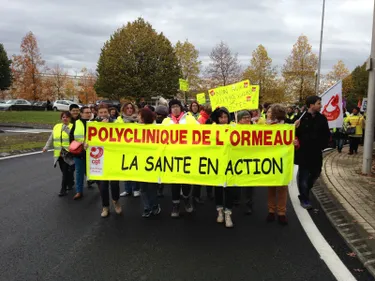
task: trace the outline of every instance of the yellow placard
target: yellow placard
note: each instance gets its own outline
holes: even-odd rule
[[[200,93],[196,95],[196,99],[199,104],[205,104],[206,102],[206,98],[205,93]]]
[[[189,91],[189,83],[185,80],[180,78],[179,81],[179,86],[181,91]]]
[[[151,125],[87,122],[87,139],[89,146],[87,150],[87,174],[90,180],[113,180],[164,183],[174,183],[219,186],[276,186],[287,185],[292,178],[294,163],[294,125],[288,125],[190,125]]]
[[[213,109],[217,107],[221,107],[223,106],[227,108],[229,112],[233,112],[246,109],[248,110],[253,109],[258,109],[259,105],[259,85],[250,85],[249,80],[245,80],[237,83],[209,90],[209,96],[211,103]]]

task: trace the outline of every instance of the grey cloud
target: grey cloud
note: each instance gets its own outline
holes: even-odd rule
[[[55,1],[39,0],[30,1],[24,0],[13,1],[1,0],[2,14],[0,21],[0,42],[4,44],[9,56],[18,53],[22,37],[30,30],[36,35],[43,57],[49,65],[61,64],[71,72],[78,71],[85,66],[94,70],[103,44],[116,29],[140,16],[151,23],[158,32],[163,32],[174,44],[179,40],[183,41],[188,38],[199,50],[204,66],[209,63],[208,55],[214,46],[222,40],[229,44],[234,53],[238,53],[242,65],[248,65],[253,50],[261,43],[266,47],[275,65],[282,66],[299,35],[304,34],[308,36],[314,51],[318,51],[319,43],[321,8],[321,1],[295,0],[221,1],[213,1],[133,0],[120,1],[78,0]],[[327,0],[322,68],[325,73],[341,58],[352,70],[357,64],[362,64],[369,54],[372,16],[366,0]]]

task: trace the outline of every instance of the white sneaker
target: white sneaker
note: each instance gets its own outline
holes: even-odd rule
[[[234,226],[232,221],[231,216],[232,212],[229,210],[225,210],[225,226],[228,228],[232,228]]]
[[[132,194],[125,191],[121,193],[120,192],[120,197],[125,197],[130,195]]]
[[[116,214],[118,214],[118,215],[122,213],[122,208],[119,202],[120,201],[113,201],[113,203]]]
[[[141,194],[141,192],[139,191],[134,191],[133,193],[133,197],[139,197]]]
[[[223,208],[218,208],[217,211],[218,211],[217,222],[218,223],[223,223],[224,221],[224,215]]]
[[[102,218],[105,218],[109,216],[109,208],[107,207],[103,207],[101,215]]]

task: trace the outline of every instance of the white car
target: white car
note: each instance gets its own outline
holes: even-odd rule
[[[13,99],[11,100],[7,100],[5,103],[1,103],[0,106],[0,110],[10,110],[18,108],[26,107],[30,107],[31,105],[31,103],[26,100],[22,99]]]
[[[72,104],[77,104],[80,108],[83,106],[75,102],[68,100],[56,100],[53,105],[53,110],[56,111],[69,111],[69,106]]]

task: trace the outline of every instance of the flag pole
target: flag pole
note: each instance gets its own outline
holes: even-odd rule
[[[324,25],[325,7],[325,0],[323,0],[322,14],[321,27],[320,41],[319,54],[318,67],[316,83],[316,87],[315,90],[317,96],[319,92],[320,82],[321,63],[322,51],[323,35]]]

